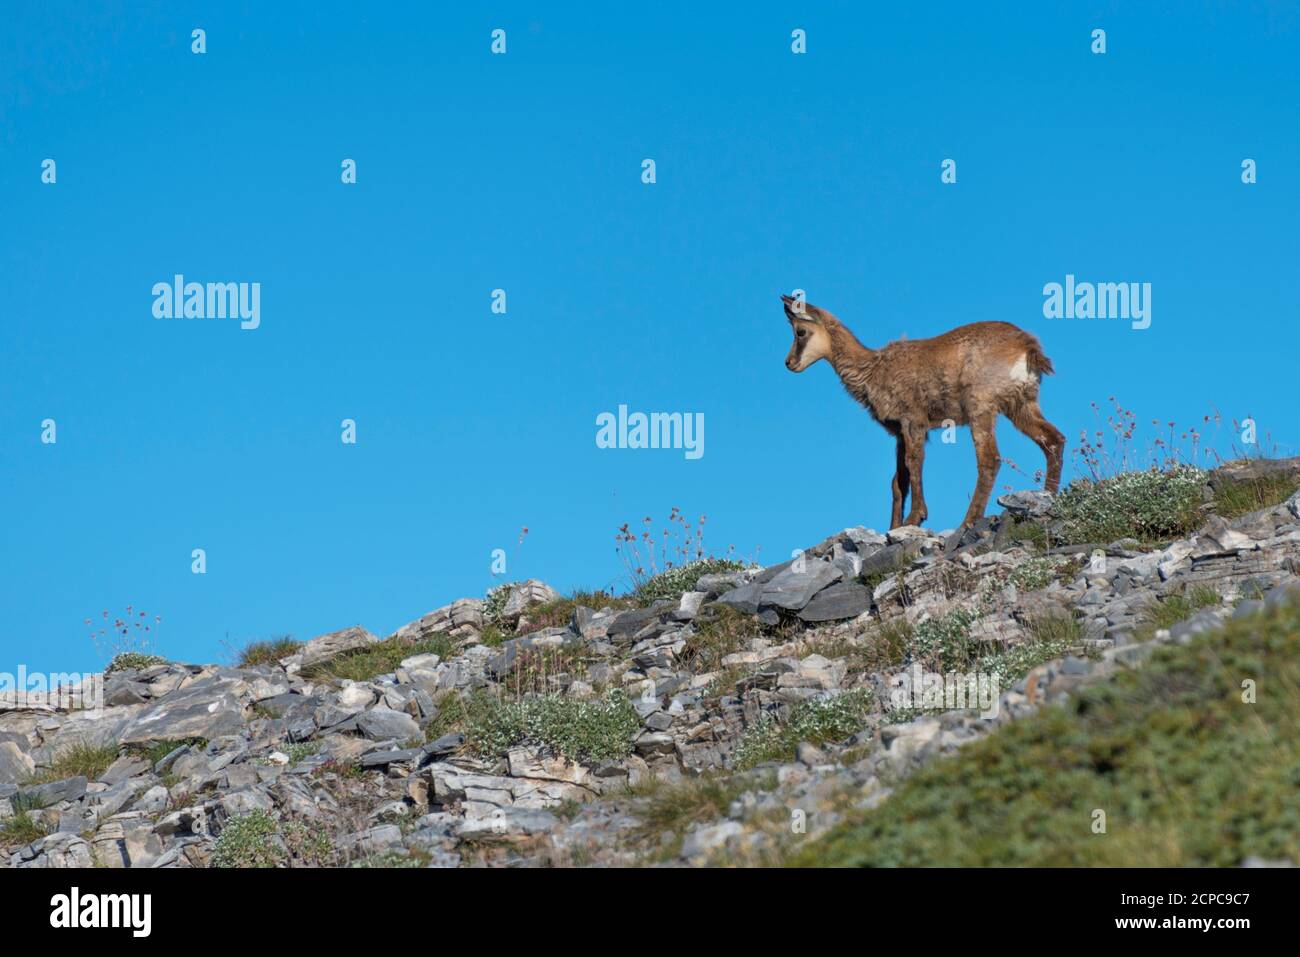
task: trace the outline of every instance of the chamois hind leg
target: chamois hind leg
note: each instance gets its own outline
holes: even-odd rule
[[[968,511],[963,521],[963,527],[971,526],[982,518],[992,490],[1001,461],[995,434],[997,412],[979,414],[971,418],[970,425],[975,448],[978,468],[978,478]]]
[[[911,495],[911,508],[901,524],[920,526],[928,516],[923,492],[922,477],[924,458],[924,448],[928,430],[923,426],[910,428],[905,425],[902,440],[905,446],[904,458]]]
[[[1047,465],[1044,487],[1047,491],[1054,493],[1059,490],[1065,444],[1065,436],[1046,420],[1037,402],[1031,401],[1019,407],[1009,416],[1014,426],[1037,444],[1044,453]]]
[[[907,497],[910,478],[906,457],[906,445],[901,434],[896,437],[896,470],[891,483],[892,505],[890,524],[890,528],[896,528],[902,523],[903,509]]]

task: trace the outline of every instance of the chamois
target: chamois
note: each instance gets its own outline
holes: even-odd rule
[[[807,302],[781,296],[795,337],[785,365],[797,374],[823,358],[832,365],[846,390],[896,439],[896,470],[891,484],[892,504],[890,527],[920,524],[928,517],[922,484],[924,445],[930,430],[954,424],[970,426],[978,464],[978,481],[962,526],[967,528],[983,517],[1001,461],[994,432],[999,412],[1041,448],[1047,460],[1045,488],[1052,493],[1058,491],[1066,437],[1045,419],[1037,400],[1041,376],[1055,372],[1036,337],[1007,322],[969,323],[930,339],[894,341],[877,350],[866,348],[834,315]],[[905,518],[902,511],[910,490],[911,507]]]

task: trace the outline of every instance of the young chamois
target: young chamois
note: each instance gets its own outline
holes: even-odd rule
[[[1000,412],[1042,449],[1047,461],[1045,488],[1055,493],[1059,486],[1066,437],[1045,419],[1037,401],[1041,376],[1055,371],[1036,337],[1007,322],[974,322],[930,339],[896,341],[876,350],[865,347],[830,313],[808,303],[782,296],[795,337],[785,365],[793,372],[801,372],[819,360],[828,359],[847,391],[896,439],[896,470],[892,483],[891,527],[921,524],[928,516],[922,488],[924,445],[930,430],[951,424],[970,425],[978,464],[978,481],[962,526],[966,528],[982,518],[1001,462],[994,432]],[[910,490],[912,506],[904,519],[902,511]]]

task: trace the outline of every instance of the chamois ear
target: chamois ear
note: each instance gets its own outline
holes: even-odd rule
[[[784,309],[788,319],[792,322],[797,319],[820,324],[817,308],[805,302],[783,294],[781,298],[784,304]]]

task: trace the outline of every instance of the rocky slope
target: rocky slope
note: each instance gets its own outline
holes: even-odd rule
[[[881,802],[915,769],[1075,691],[1140,663],[1160,643],[1174,643],[1288,595],[1300,570],[1300,495],[1229,520],[1213,513],[1215,483],[1264,473],[1300,485],[1300,460],[1233,467],[1210,475],[1198,531],[1155,547],[1130,541],[1054,546],[1061,528],[1050,498],[1038,492],[1003,496],[1004,511],[958,537],[908,527],[885,534],[851,527],[819,543],[795,560],[765,569],[706,566],[679,572],[680,592],[641,607],[622,599],[587,608],[534,581],[437,609],[382,640],[359,626],[320,636],[269,662],[238,667],[139,662],[112,670],[98,714],[0,698],[0,866],[398,866],[779,863],[846,817]],[[898,699],[900,673],[979,674],[997,681],[993,718],[943,702]]]

